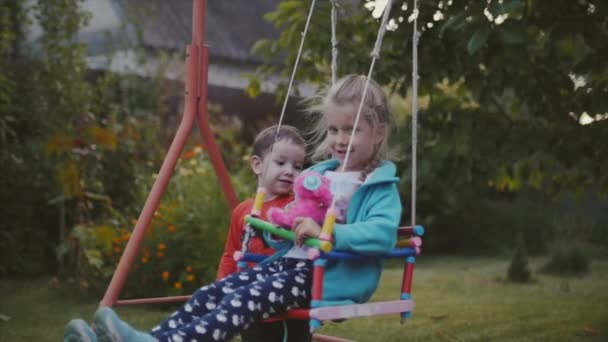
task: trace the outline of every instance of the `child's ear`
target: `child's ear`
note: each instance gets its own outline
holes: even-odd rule
[[[263,161],[259,156],[255,155],[253,155],[250,159],[250,164],[253,171],[257,176],[260,176],[262,174],[263,170]]]
[[[380,144],[384,139],[387,133],[386,124],[379,124],[379,125],[375,127],[375,132],[374,139],[375,139],[374,143],[376,144]]]

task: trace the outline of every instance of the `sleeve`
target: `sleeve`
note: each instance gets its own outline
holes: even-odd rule
[[[334,230],[335,250],[350,251],[363,254],[374,254],[387,252],[395,246],[397,237],[397,230],[401,217],[401,203],[396,184],[392,183],[378,185],[376,189],[371,190],[367,195],[372,197],[362,201],[370,204],[357,208],[363,211],[356,216],[362,219],[353,223],[343,224],[336,224]]]
[[[217,280],[222,279],[231,274],[237,271],[237,267],[236,262],[233,257],[235,252],[241,250],[241,237],[243,233],[244,225],[243,221],[244,219],[243,213],[244,211],[243,206],[239,205],[234,210],[231,216],[231,220],[228,234],[225,245],[223,254],[222,255],[218,266],[218,270],[216,278]]]

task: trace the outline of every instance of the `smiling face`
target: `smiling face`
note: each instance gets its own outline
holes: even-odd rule
[[[359,121],[354,136],[347,165],[344,171],[361,171],[376,157],[377,147],[384,137],[384,131],[381,126],[372,126],[368,120],[362,116]],[[327,133],[324,144],[333,158],[340,161],[340,170],[342,170],[346,155],[350,137],[354,127],[355,119],[355,114],[351,111],[342,112],[336,111],[326,114],[327,126]]]
[[[266,188],[266,200],[270,200],[278,196],[285,195],[292,191],[294,180],[299,174],[302,171],[306,156],[306,152],[303,145],[295,143],[291,140],[287,138],[283,138],[275,143],[271,153],[267,153],[263,158],[254,155],[251,160],[251,165],[254,172],[258,178],[258,186]]]

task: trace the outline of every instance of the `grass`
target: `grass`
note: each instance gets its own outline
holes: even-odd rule
[[[583,277],[563,278],[534,274],[535,282],[523,285],[506,283],[502,280],[508,267],[508,259],[443,258],[422,258],[417,266],[413,291],[416,307],[412,318],[401,326],[399,317],[391,316],[353,319],[342,323],[327,323],[320,333],[363,341],[608,341],[608,261],[592,261],[590,274]],[[0,341],[57,341],[61,339],[63,327],[71,317],[91,318],[99,298],[90,298],[68,290],[54,287],[48,279],[5,279],[0,284],[0,314],[11,318],[0,316]],[[169,311],[156,308],[129,307],[119,309],[119,314],[139,328],[148,328],[162,319]],[[375,300],[390,300],[398,297],[401,273],[400,269],[388,269],[384,274],[382,284],[375,296]],[[545,259],[531,259],[532,269],[537,270]]]

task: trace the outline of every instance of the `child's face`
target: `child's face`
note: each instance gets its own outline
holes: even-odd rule
[[[380,127],[372,127],[366,119],[361,117],[358,123],[357,129],[354,136],[349,157],[345,171],[362,171],[370,160],[374,157],[375,150],[375,146],[381,142],[384,136],[384,130]],[[354,126],[356,112],[349,112],[334,112],[326,114],[328,129],[325,143],[333,158],[341,162],[341,167],[345,159],[350,137]]]
[[[275,142],[272,152],[267,154],[262,160],[257,156],[253,157],[251,162],[253,171],[258,177],[258,183],[266,189],[266,198],[271,199],[278,196],[287,194],[292,191],[294,180],[302,170],[305,160],[306,154],[305,147],[294,143],[288,139],[283,139]],[[262,175],[265,171],[263,180]]]

